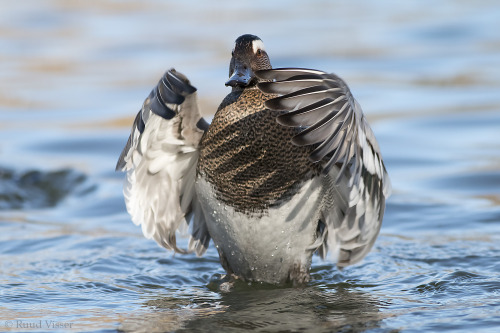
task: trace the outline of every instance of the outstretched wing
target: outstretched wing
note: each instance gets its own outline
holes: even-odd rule
[[[126,171],[127,175],[124,187],[124,195],[127,209],[136,225],[140,225],[146,238],[152,238],[163,247],[182,253],[194,251],[199,255],[203,254],[208,246],[210,239],[201,207],[197,199],[194,187],[198,157],[198,144],[208,125],[201,116],[198,109],[196,91],[183,74],[170,69],[163,76],[145,101],[135,119],[129,139],[116,165],[116,171]],[[185,228],[190,223],[191,238],[187,250],[178,248],[176,242],[176,230]]]
[[[342,267],[358,262],[369,252],[379,232],[385,208],[385,200],[390,194],[391,186],[376,139],[364,116],[360,106],[353,96],[347,84],[336,75],[309,69],[289,68],[259,71],[255,74],[263,81],[257,85],[263,92],[281,95],[266,102],[267,107],[274,110],[289,111],[277,117],[278,124],[303,129],[291,140],[295,145],[315,147],[309,157],[312,163],[321,163],[324,177],[325,191],[332,204],[325,203],[321,222],[321,236],[317,245],[318,252],[323,258],[330,247],[339,252],[337,264]]]

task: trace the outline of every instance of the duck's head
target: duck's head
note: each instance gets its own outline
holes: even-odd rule
[[[255,86],[258,80],[254,73],[258,70],[271,69],[272,67],[268,56],[265,50],[264,45],[261,39],[254,35],[246,34],[237,38],[232,52],[232,56],[229,69],[229,79],[225,84],[226,86],[230,86],[234,89],[243,89],[243,88]]]

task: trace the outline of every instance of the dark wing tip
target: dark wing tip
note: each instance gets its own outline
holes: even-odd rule
[[[175,89],[166,77],[163,77],[159,82],[156,89],[156,92],[160,97],[163,102],[164,103],[181,104],[185,101],[183,100],[185,99],[183,95],[176,91],[178,89]]]
[[[174,91],[184,97],[197,91],[197,88],[191,85],[190,82],[185,75],[177,71],[173,67],[165,73],[164,77],[169,83]]]
[[[179,105],[183,103],[185,99],[185,97],[197,91],[197,89],[191,85],[186,76],[172,68],[164,74],[153,91],[150,103],[150,107],[153,112],[165,119],[172,119],[176,113],[169,105]]]

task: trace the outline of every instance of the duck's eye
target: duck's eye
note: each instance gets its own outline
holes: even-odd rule
[[[259,49],[257,51],[257,56],[262,56],[262,51],[263,50]]]

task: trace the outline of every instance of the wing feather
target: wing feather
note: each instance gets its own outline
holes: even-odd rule
[[[316,251],[324,257],[329,248],[337,257],[337,265],[342,267],[360,261],[370,250],[379,232],[385,208],[385,200],[390,195],[391,185],[382,158],[379,146],[359,104],[354,98],[347,84],[337,75],[311,69],[291,68],[282,68],[255,72],[262,81],[257,86],[265,92],[280,95],[266,102],[267,107],[274,110],[289,111],[277,117],[277,122],[285,126],[297,127],[301,131],[291,140],[295,145],[315,147],[309,157],[312,162],[319,163],[323,169],[325,195],[321,221],[326,226],[320,237],[320,245]]]
[[[144,236],[149,239],[153,239],[162,246],[180,253],[195,252],[199,255],[203,254],[208,246],[210,239],[204,216],[199,204],[194,186],[196,174],[196,166],[198,159],[198,145],[207,123],[201,117],[197,104],[196,90],[183,74],[171,69],[164,74],[157,85],[146,99],[133,124],[131,134],[117,164],[116,169],[127,173],[124,188],[124,195],[127,209],[134,223],[141,226]],[[185,229],[189,228],[191,236],[187,250],[179,248],[176,241],[176,231]]]

